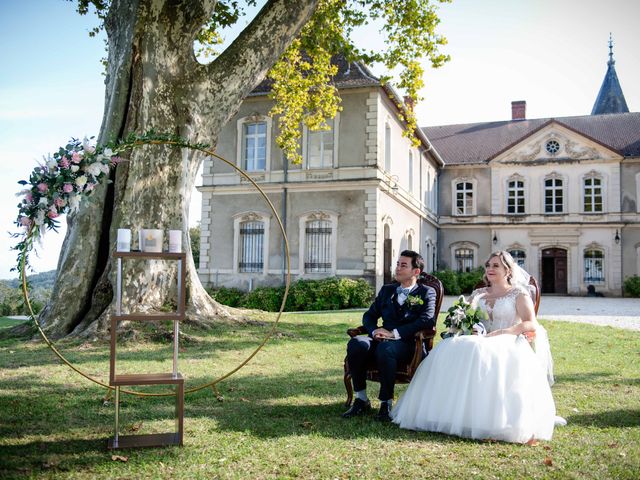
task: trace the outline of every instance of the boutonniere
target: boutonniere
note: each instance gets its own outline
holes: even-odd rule
[[[424,300],[420,297],[416,295],[409,295],[405,301],[405,302],[410,308],[414,308],[418,306],[420,306],[424,304]]]

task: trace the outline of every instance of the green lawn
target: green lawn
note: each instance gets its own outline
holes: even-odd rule
[[[640,333],[610,328],[559,322],[543,322],[552,340],[557,382],[553,389],[559,414],[568,419],[568,426],[556,429],[553,441],[531,446],[465,440],[439,434],[405,431],[389,424],[378,424],[371,418],[342,419],[344,392],[342,372],[347,327],[360,323],[361,312],[284,314],[275,336],[249,365],[219,385],[224,401],[218,401],[210,388],[186,396],[184,447],[118,451],[115,460],[105,444],[113,429],[113,404],[101,401],[107,391],[87,381],[60,363],[42,342],[0,340],[0,478],[24,477],[61,478],[234,478],[242,479],[332,478],[519,478],[640,478]],[[275,317],[265,313],[242,325],[221,325],[207,331],[187,327],[180,370],[187,376],[189,388],[225,373],[245,358],[257,345]],[[122,433],[171,430],[172,401],[167,398],[142,399],[124,396]],[[124,371],[170,370],[170,347],[159,332],[147,331],[143,341],[125,342],[117,357]],[[105,380],[108,370],[108,344],[64,342],[58,346],[78,366]]]
[[[26,320],[18,319],[14,319],[6,317],[0,317],[0,330],[6,328],[12,327],[19,324],[24,322]]]

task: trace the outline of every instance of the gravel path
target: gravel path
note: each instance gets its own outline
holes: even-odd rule
[[[606,325],[614,327],[640,331],[640,299],[631,298],[579,297],[557,296],[542,296],[538,315],[539,319],[566,321],[599,325]],[[441,312],[445,312],[457,298],[453,296],[444,296]]]

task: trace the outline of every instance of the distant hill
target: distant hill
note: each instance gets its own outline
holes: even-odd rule
[[[40,289],[44,289],[51,290],[54,284],[56,275],[56,269],[32,275],[28,275],[28,280],[30,283],[33,290]],[[20,282],[18,278],[14,279],[8,280],[0,280],[0,283],[5,285],[11,288],[18,288],[21,286]]]

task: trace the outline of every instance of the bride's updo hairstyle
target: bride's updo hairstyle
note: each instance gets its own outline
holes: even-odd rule
[[[491,259],[495,257],[499,258],[501,263],[507,270],[507,282],[512,286],[512,276],[513,268],[516,264],[513,258],[509,252],[502,250],[491,253],[491,254],[485,262],[485,272],[483,275],[483,280],[486,286],[492,286],[486,275],[486,269],[487,265]]]

